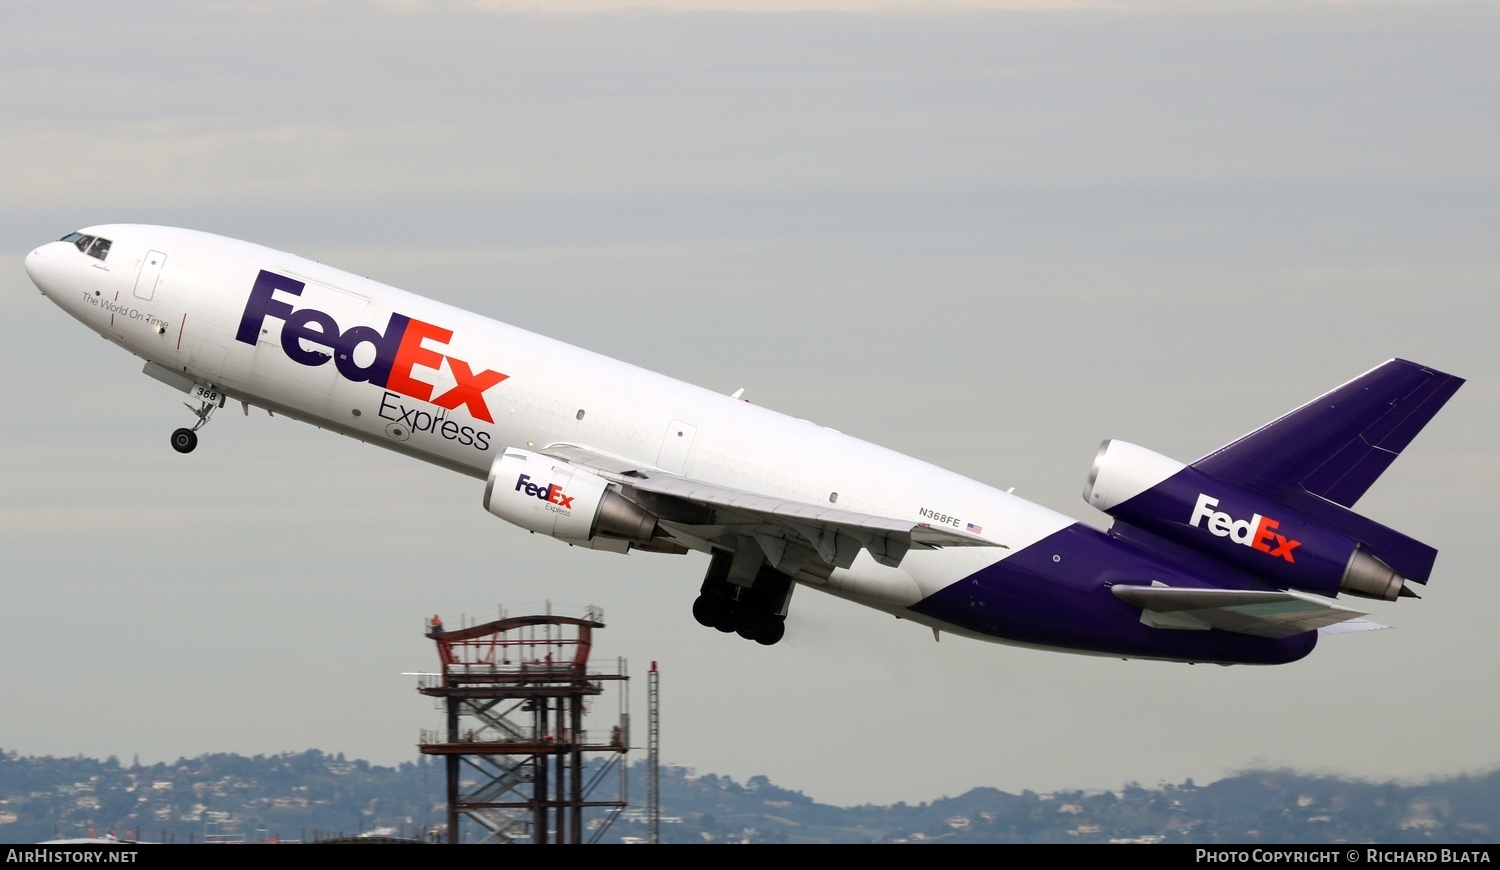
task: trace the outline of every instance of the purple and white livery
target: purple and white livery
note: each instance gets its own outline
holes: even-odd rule
[[[1105,441],[1089,476],[1084,498],[1115,521],[1106,534],[984,484],[816,425],[674,380],[290,254],[201,232],[153,226],[109,225],[74,232],[27,255],[26,270],[43,294],[85,325],[146,361],[144,372],[194,398],[198,423],[172,433],[173,448],[190,453],[211,413],[231,400],[316,424],[486,481],[482,501],[489,512],[525,529],[598,550],[711,554],[693,613],[700,623],[769,645],[782,638],[793,590],[806,585],[949,633],[998,642],[1092,654],[1195,662],[1278,664],[1307,656],[1321,633],[1379,627],[1334,600],[1340,593],[1393,601],[1430,577],[1435,549],[1353,512],[1354,504],[1464,381],[1405,360],[1392,360],[1188,466],[1123,441]]]

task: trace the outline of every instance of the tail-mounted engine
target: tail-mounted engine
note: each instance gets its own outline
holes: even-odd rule
[[[484,495],[484,505],[489,512],[526,530],[589,546],[601,538],[619,543],[647,545],[658,532],[656,516],[622,494],[606,480],[590,472],[549,457],[514,448],[508,448],[492,463]]]
[[[1332,596],[1339,592],[1392,601],[1403,592],[1405,579],[1377,556],[1377,541],[1368,541],[1308,517],[1277,500],[1231,484],[1159,454],[1122,441],[1108,440],[1100,446],[1084,492],[1087,502],[1115,518],[1185,546],[1281,586]],[[1364,520],[1369,527],[1389,530]]]

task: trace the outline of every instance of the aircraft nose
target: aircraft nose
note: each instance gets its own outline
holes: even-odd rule
[[[25,267],[28,275],[32,281],[45,296],[49,293],[51,279],[55,274],[55,262],[52,253],[49,249],[54,243],[49,243],[33,250],[26,256]]]

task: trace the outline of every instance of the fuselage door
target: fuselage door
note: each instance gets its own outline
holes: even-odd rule
[[[134,295],[138,298],[145,300],[152,300],[155,289],[166,260],[166,254],[151,249],[144,257],[134,287]]]
[[[677,420],[672,420],[666,430],[656,463],[658,467],[673,473],[683,474],[696,432],[696,427]]]

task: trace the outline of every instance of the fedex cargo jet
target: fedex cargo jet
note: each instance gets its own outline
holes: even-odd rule
[[[1460,378],[1405,360],[1391,360],[1189,465],[1121,441],[1104,441],[1086,481],[1085,500],[1114,519],[1106,533],[976,481],[836,432],[284,252],[200,232],[156,226],[108,225],[73,232],[28,254],[26,269],[44,296],[91,329],[145,361],[145,374],[189,394],[197,421],[172,433],[172,447],[188,454],[211,415],[230,401],[304,421],[483,480],[482,505],[501,519],[570,544],[618,552],[705,553],[711,557],[691,613],[702,624],[768,645],[781,640],[794,589],[809,586],[955,635],[1052,650],[1189,662],[1277,664],[1298,660],[1312,651],[1319,634],[1380,627],[1335,599],[1341,594],[1394,601],[1430,578],[1435,549],[1352,511],[1354,504],[1463,383]]]

